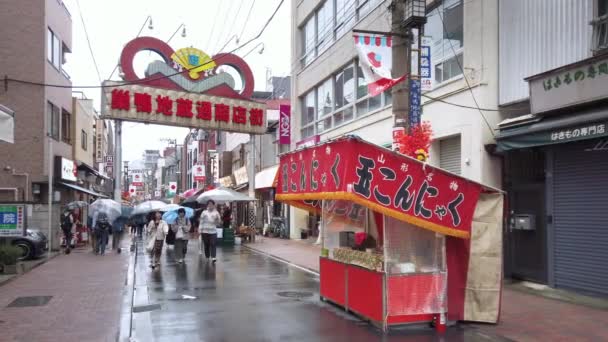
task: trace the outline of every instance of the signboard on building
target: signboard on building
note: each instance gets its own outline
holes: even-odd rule
[[[526,79],[529,83],[531,112],[535,114],[586,103],[604,99],[608,97],[608,58],[594,57],[554,70],[530,77]]]
[[[205,167],[205,165],[194,165],[192,169],[192,173],[194,178],[194,181],[199,182],[204,182],[206,178]]]
[[[155,193],[155,198],[160,198],[161,196],[161,192],[160,190],[156,190]]]
[[[291,144],[291,105],[280,105],[280,109],[279,128],[279,144]]]
[[[77,166],[74,161],[60,156],[55,156],[55,177],[60,180],[73,182],[77,182]]]
[[[23,235],[24,231],[25,223],[24,224],[25,216],[25,205],[0,204],[0,237],[13,236],[19,236]]]
[[[113,166],[113,162],[114,160],[113,155],[107,155],[109,156],[105,156],[105,160],[106,166]]]
[[[137,195],[137,186],[136,186],[132,184],[129,187],[129,195],[132,197]]]
[[[144,182],[144,177],[143,173],[137,172],[139,173],[133,173],[132,176],[132,185],[137,186],[143,186]]]
[[[219,182],[220,186],[225,187],[230,187],[234,185],[234,183],[232,177],[233,176],[228,176],[220,178],[219,177]]]
[[[410,99],[409,114],[409,121],[410,127],[416,126],[420,125],[422,109],[421,104],[421,80],[413,79],[409,80],[410,87],[409,92],[410,90],[410,94],[409,101]]]
[[[254,85],[253,73],[243,59],[236,55],[226,53],[210,56],[198,49],[191,47],[175,51],[163,41],[152,37],[138,37],[130,42],[124,47],[120,59],[124,80],[131,83],[125,85],[112,81],[106,81],[102,96],[102,118],[193,128],[200,128],[211,131],[218,130],[242,133],[259,134],[266,134],[266,105],[252,100]],[[133,66],[135,57],[139,51],[153,51],[162,56],[162,60],[153,61],[147,67],[147,73],[144,79],[138,77]],[[222,70],[228,65],[240,79],[241,89],[235,89],[236,82],[232,75]]]
[[[102,163],[103,161],[104,142],[103,135],[104,125],[104,121],[102,120],[96,120],[96,132],[95,151],[96,162],[98,163]]]
[[[301,141],[296,142],[296,148],[301,148],[314,146],[320,142],[320,137],[319,135],[315,135],[308,138],[300,140]]]
[[[432,63],[431,62],[431,51],[432,37],[424,36],[422,38],[422,43],[420,61],[420,65],[421,91],[429,91],[433,89]]]
[[[176,194],[177,190],[177,182],[169,182],[168,191],[167,195],[170,196],[172,196]]]
[[[242,167],[234,171],[233,174],[235,179],[236,185],[240,185],[248,182],[248,177],[247,170],[245,166]]]

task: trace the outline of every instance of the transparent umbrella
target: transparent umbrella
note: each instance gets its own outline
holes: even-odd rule
[[[155,211],[161,211],[161,209],[165,207],[167,204],[161,201],[152,200],[150,201],[146,201],[141,203],[134,207],[134,209],[131,215],[146,214]]]
[[[72,210],[76,208],[82,208],[87,206],[88,204],[87,202],[81,201],[74,201],[65,205],[65,209],[70,210]]]
[[[244,202],[255,201],[255,199],[240,193],[231,189],[221,187],[215,189],[204,192],[197,197],[197,202],[201,203],[205,203],[210,200],[212,200],[217,203],[234,202]]]
[[[122,205],[114,200],[108,199],[98,199],[89,206],[89,217],[95,217],[95,214],[103,213],[107,216],[109,221],[112,222],[122,215]]]

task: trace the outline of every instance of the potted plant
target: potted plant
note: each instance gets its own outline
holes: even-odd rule
[[[1,271],[6,274],[17,274],[17,260],[21,254],[21,250],[17,247],[8,245],[3,245],[5,246],[0,246],[0,262],[3,266]]]

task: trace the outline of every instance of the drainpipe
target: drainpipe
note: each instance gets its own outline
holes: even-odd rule
[[[18,188],[14,187],[16,188],[0,188],[0,191],[13,191],[14,193],[14,201],[17,202],[18,200]]]

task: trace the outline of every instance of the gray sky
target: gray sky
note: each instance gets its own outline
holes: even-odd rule
[[[173,49],[192,46],[213,55],[234,35],[241,33],[248,12],[254,0],[174,0],[170,1],[152,0],[106,0],[102,1],[80,0],[79,4],[102,80],[106,80],[116,65],[123,46],[135,37],[147,16],[151,15],[154,28],[150,31],[146,25],[141,36],[152,36],[166,41],[182,23],[186,25],[187,37],[181,37],[181,29],[170,42]],[[242,56],[259,43],[264,42],[264,54],[257,54],[259,47],[245,58],[254,73],[256,90],[265,90],[266,68],[271,68],[272,76],[287,76],[291,73],[290,56],[290,0],[285,2],[261,38],[235,53]],[[72,14],[73,30],[72,52],[65,67],[75,85],[98,85],[99,79],[87,43],[76,0],[63,0]],[[188,130],[183,128],[129,123],[125,123],[123,138],[123,160],[132,160],[140,158],[144,149],[159,149],[167,144],[159,138],[176,138],[181,142]],[[281,0],[257,0],[240,39],[241,44],[257,34]],[[137,55],[135,61],[136,71],[143,71],[149,62],[156,59],[154,54],[143,52]],[[86,96],[94,99],[95,107],[99,110],[101,89],[84,89]],[[225,50],[229,51],[237,46],[233,39]],[[119,79],[115,72],[113,79]]]

